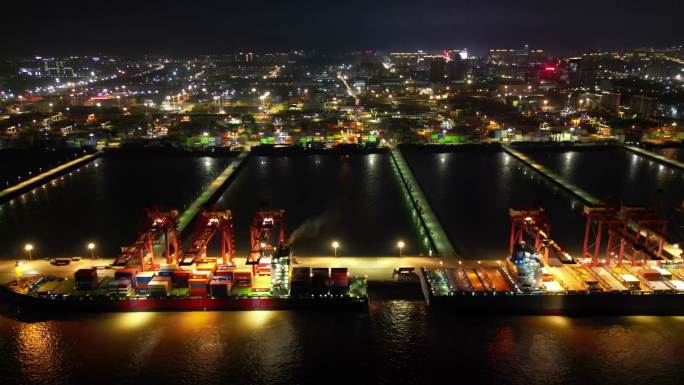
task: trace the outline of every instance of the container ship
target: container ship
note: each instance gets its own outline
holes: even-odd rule
[[[134,243],[122,249],[121,254],[106,269],[90,268],[79,269],[70,277],[39,275],[24,279],[20,278],[4,286],[6,296],[15,304],[59,311],[191,311],[292,309],[368,310],[367,283],[365,277],[350,276],[347,268],[314,268],[292,265],[293,258],[285,237],[284,210],[260,210],[253,220],[250,233],[250,251],[245,262],[238,265],[235,261],[232,218],[230,210],[216,211],[204,210],[200,212],[188,247],[180,250],[176,212],[162,212],[156,209],[146,212],[146,222]],[[211,240],[220,241],[220,256],[213,258],[206,255]],[[166,263],[156,264],[154,254],[162,252]]]
[[[421,281],[426,300],[432,308],[449,310],[469,314],[478,313],[580,315],[684,315],[684,268],[679,247],[665,241],[665,222],[646,209],[625,207],[619,209],[585,207],[584,212],[587,222],[583,256],[575,259],[550,238],[550,229],[542,208],[527,210],[513,209],[509,211],[512,220],[509,257],[499,261],[460,261],[455,267],[422,268]]]

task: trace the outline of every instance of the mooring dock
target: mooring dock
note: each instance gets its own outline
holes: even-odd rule
[[[391,152],[392,163],[400,178],[403,192],[408,196],[414,210],[414,214],[418,216],[422,228],[421,234],[426,237],[431,245],[430,255],[437,255],[448,258],[457,256],[457,253],[450,241],[439,220],[432,208],[428,200],[414,176],[407,162],[398,148],[393,148]]]
[[[684,163],[666,157],[644,149],[638,147],[625,145],[624,148],[639,155],[656,161],[662,164],[676,168],[680,170],[684,170]]]
[[[46,171],[28,179],[4,189],[0,191],[0,202],[4,200],[9,199],[42,184],[44,184],[68,171],[90,162],[102,155],[102,151],[99,151],[94,153],[85,155]]]
[[[526,155],[519,151],[508,145],[502,145],[503,150],[508,154],[518,160],[563,189],[572,195],[578,198],[584,203],[591,206],[599,206],[602,204],[600,200],[577,186],[564,179],[539,163],[536,162]]]

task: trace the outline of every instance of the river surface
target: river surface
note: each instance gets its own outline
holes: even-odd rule
[[[31,150],[9,149],[2,149],[0,152],[0,189],[7,187],[32,177],[51,168],[72,160],[86,153],[82,150]]]
[[[684,377],[680,363],[684,348],[684,317],[571,318],[555,316],[537,317],[475,317],[430,313],[421,302],[390,301],[373,303],[368,313],[252,312],[139,313],[80,316],[64,319],[30,320],[0,317],[0,374],[4,384],[225,384],[424,384],[428,383],[537,384],[663,384],[680,384]]]
[[[684,172],[679,169],[667,166],[619,147],[593,148],[575,150],[525,150],[527,154],[559,175],[599,199],[615,202],[620,199],[625,205],[646,206],[652,208],[659,214],[665,216],[670,222],[668,229],[670,238],[675,242],[682,242],[684,238],[682,227],[684,223],[682,216],[676,209],[684,203]]]
[[[377,301],[372,296],[368,313],[285,312],[281,311],[101,314],[60,316],[20,313],[0,305],[0,376],[3,384],[405,384],[446,383],[523,384],[682,384],[684,375],[680,362],[684,351],[684,317],[482,317],[430,312],[422,301]],[[330,241],[339,240],[341,255],[382,255],[395,253],[398,238],[407,242],[407,253],[421,254],[416,225],[411,218],[387,154],[341,156],[252,157],[217,202],[234,212],[238,250],[247,251],[247,229],[254,212],[263,204],[284,209],[295,252],[301,255],[331,254]],[[111,253],[134,237],[144,209],[150,204],[184,207],[228,164],[229,158],[103,158],[50,187],[0,207],[0,246],[5,258],[16,256],[24,242],[35,242],[38,257],[79,254],[88,240],[97,241],[99,254]],[[501,151],[456,150],[445,153],[419,152],[405,154],[452,241],[465,258],[501,258],[506,255],[509,228],[508,207],[543,204],[553,226],[552,234],[567,250],[576,251],[581,245],[584,221],[580,213],[581,204]],[[627,155],[578,152],[570,163],[577,185],[607,184],[633,162]],[[621,185],[638,196],[652,191],[638,186],[642,181],[636,177]],[[548,165],[566,162],[567,154],[548,154]],[[658,173],[659,169],[637,160],[638,167]]]
[[[217,202],[220,206],[232,209],[236,231],[236,245],[239,252],[245,255],[249,250],[249,224],[259,208],[285,209],[285,216],[293,252],[297,255],[308,256],[332,255],[334,251],[331,245],[333,241],[339,242],[338,255],[355,256],[393,256],[398,254],[397,244],[400,240],[405,243],[404,254],[415,255],[428,253],[418,237],[419,227],[410,214],[407,201],[403,197],[400,184],[393,172],[390,154],[377,154],[341,156],[337,155],[321,155],[278,157],[250,157],[234,181]]]
[[[551,235],[563,248],[576,255],[581,252],[585,222],[581,214],[582,205],[579,201],[531,170],[511,156],[499,150],[484,151],[468,148],[443,153],[406,150],[405,155],[434,210],[440,219],[457,252],[465,259],[502,259],[508,255],[510,229],[509,208],[520,208],[543,207],[551,224]]]
[[[144,219],[144,210],[155,205],[165,208],[182,208],[190,204],[204,189],[229,163],[229,158],[130,155],[126,157],[109,157],[98,159],[64,176],[21,196],[0,205],[0,258],[16,258],[24,255],[23,248],[27,242],[34,246],[33,256],[39,258],[83,255],[87,253],[86,246],[90,241],[96,244],[96,254],[105,257],[115,257],[120,247],[132,243]]]

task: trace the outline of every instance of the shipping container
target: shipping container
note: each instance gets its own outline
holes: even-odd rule
[[[251,286],[252,282],[252,272],[249,270],[235,270],[233,274],[234,278],[233,280],[233,284],[238,287],[247,287]]]
[[[216,276],[224,277],[228,280],[233,281],[233,274],[235,270],[235,266],[223,265],[219,265],[216,270],[217,271],[213,274]]]
[[[330,283],[330,270],[327,268],[312,268],[311,279],[311,293],[315,295],[327,295],[329,291]]]
[[[98,278],[97,269],[93,268],[88,269],[80,269],[76,271],[74,275],[75,281],[75,288],[78,290],[82,290],[93,289],[97,287],[98,282]]]
[[[252,280],[251,291],[256,292],[265,293],[270,292],[271,288],[271,276],[255,276]]]
[[[310,294],[311,270],[309,267],[293,267],[292,270],[290,282],[290,295],[294,297],[298,297],[307,296]]]
[[[232,287],[231,281],[218,277],[216,277],[210,282],[209,287],[210,293],[212,297],[227,297],[229,294]]]
[[[199,263],[197,266],[196,270],[201,271],[208,271],[212,273],[213,274],[216,270],[216,268],[217,264],[213,262],[208,262],[204,263]]]

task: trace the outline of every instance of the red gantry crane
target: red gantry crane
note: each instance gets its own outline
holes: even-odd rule
[[[126,266],[130,264],[134,261],[138,263],[140,271],[150,270],[155,267],[154,258],[154,247],[158,243],[159,238],[163,236],[164,248],[164,253],[167,263],[173,263],[174,258],[178,250],[178,240],[177,223],[178,211],[163,212],[156,208],[146,210],[145,222],[140,231],[136,241],[131,246],[125,247],[120,255],[114,261],[113,266]]]
[[[509,244],[509,251],[512,255],[516,244],[523,242],[530,238],[534,243],[534,248],[547,264],[550,256],[555,256],[561,263],[572,263],[574,260],[571,255],[561,248],[554,240],[550,238],[550,224],[548,223],[543,207],[531,209],[519,209],[509,208],[509,214],[511,221],[511,228]]]
[[[284,209],[279,209],[269,210],[268,209],[258,211],[254,218],[250,228],[250,234],[251,248],[247,260],[247,264],[252,265],[255,272],[262,257],[271,257],[276,249],[282,249],[286,247],[286,230],[284,220]],[[273,235],[277,230],[277,243],[272,245],[272,239]]]
[[[657,215],[653,211],[643,207],[629,207],[623,206],[618,209],[607,207],[585,207],[583,213],[587,219],[583,251],[583,257],[592,259],[593,264],[598,264],[601,259],[609,263],[611,259],[616,259],[620,264],[625,257],[630,258],[633,264],[637,259],[663,259],[663,247],[666,239],[667,229],[667,220]],[[605,255],[603,248],[605,245]],[[604,245],[604,236],[606,240]]]
[[[204,209],[199,213],[192,236],[192,242],[189,246],[178,259],[178,264],[184,266],[191,265],[198,260],[206,257],[208,244],[218,232],[221,238],[221,257],[224,264],[235,266],[234,261],[235,253],[233,235],[233,231],[232,214],[230,210],[216,211],[218,210],[211,211]]]

